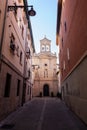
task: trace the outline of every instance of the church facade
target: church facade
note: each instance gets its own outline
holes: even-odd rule
[[[36,55],[36,52],[32,58],[32,62],[33,70],[34,77],[33,92],[33,96],[57,96],[58,88],[58,84],[57,69],[57,58],[56,53],[52,53],[51,50],[51,40],[50,40],[45,37],[45,39],[44,37],[41,41],[40,39],[40,53],[37,53]]]

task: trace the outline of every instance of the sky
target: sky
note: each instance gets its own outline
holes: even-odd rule
[[[46,36],[47,39],[51,40],[51,50],[54,54],[55,52],[58,53],[58,46],[56,44],[56,30],[57,14],[57,0],[28,0],[28,4],[31,5],[33,5],[34,10],[36,11],[36,15],[32,17],[31,15],[30,17],[32,28],[33,35],[35,47],[36,53],[40,52],[40,40],[44,38]]]

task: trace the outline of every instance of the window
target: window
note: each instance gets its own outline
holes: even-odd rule
[[[24,27],[22,25],[22,37],[24,40]]]
[[[49,70],[45,69],[44,74],[44,78],[47,77],[48,77],[48,71]]]
[[[62,48],[63,46],[63,36],[62,38]]]
[[[64,23],[65,33],[67,30],[67,26],[65,21]]]
[[[22,64],[22,50],[20,53],[20,64]]]
[[[6,79],[5,88],[4,97],[9,97],[10,93],[10,89],[11,81],[11,75],[8,73],[7,72]]]
[[[65,62],[64,60],[63,65],[63,70],[65,70],[66,69]]]
[[[18,80],[17,85],[17,96],[19,96],[20,90],[20,80]]]
[[[0,20],[1,18],[1,8],[0,10]]]
[[[18,58],[19,56],[19,48],[18,44],[16,49],[17,53]]]
[[[69,48],[67,48],[67,56],[68,62],[70,59],[70,55]]]

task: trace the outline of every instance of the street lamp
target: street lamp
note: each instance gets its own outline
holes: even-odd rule
[[[35,16],[36,15],[36,11],[34,10],[32,5],[24,6],[20,5],[16,5],[16,3],[14,3],[15,5],[14,6],[12,5],[13,6],[9,5],[8,7],[8,11],[15,11],[16,12],[18,8],[23,8],[30,7],[32,8],[28,11],[28,15],[33,16]]]

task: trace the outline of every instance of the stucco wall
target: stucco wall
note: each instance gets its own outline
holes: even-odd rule
[[[63,98],[68,106],[84,121],[87,125],[87,55],[74,70],[63,83],[62,86],[63,94]]]
[[[86,15],[87,9],[87,2],[86,0],[82,1],[76,0],[66,0],[62,7],[61,21],[60,24],[59,39],[60,53],[59,58],[60,56],[60,68],[62,73],[61,74],[61,80],[63,81],[66,77],[68,74],[77,63],[79,59],[80,59],[87,49],[87,28],[86,30],[87,23],[87,19]]]
[[[0,75],[0,120],[2,116],[6,115],[10,112],[16,109],[20,106],[21,106],[22,96],[23,79],[23,77],[22,77],[13,70],[8,66],[6,64],[2,63],[2,69]],[[11,80],[10,93],[9,97],[4,97],[5,87],[6,79],[6,75],[7,73],[11,74]],[[20,91],[19,89],[20,93],[19,91],[19,96],[17,96],[17,82],[18,78],[20,81]]]

